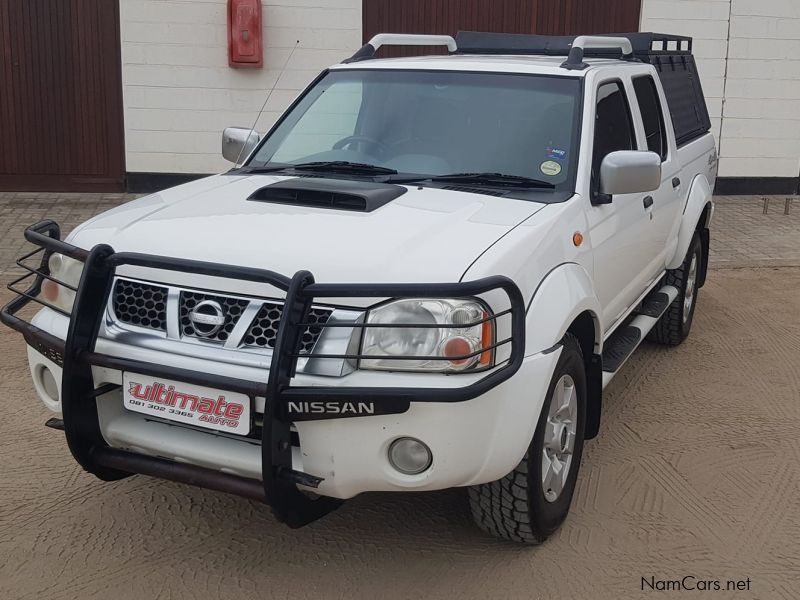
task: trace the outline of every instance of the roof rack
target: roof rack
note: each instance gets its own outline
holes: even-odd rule
[[[350,63],[374,59],[378,50],[383,46],[446,46],[450,53],[467,54],[530,55],[566,56],[567,60],[560,66],[566,69],[584,69],[589,66],[583,61],[584,57],[618,58],[623,60],[651,62],[660,55],[671,56],[692,55],[692,38],[683,36],[648,32],[605,34],[586,36],[556,36],[459,31],[455,38],[447,35],[427,35],[382,33],[375,36],[343,63]]]
[[[383,33],[375,36],[352,56],[348,59],[344,60],[343,63],[349,63],[372,59],[381,46],[447,46],[449,52],[454,53],[458,50],[456,42],[452,36],[442,35],[388,34],[390,33]]]
[[[650,58],[655,55],[692,55],[692,38],[683,36],[645,32],[593,35],[595,36],[555,36],[491,33],[460,31],[455,38],[457,43],[457,54],[541,55],[552,56],[567,56],[567,60],[561,66],[567,69],[585,69],[588,65],[582,61],[584,57],[619,58],[626,60],[641,60],[651,62]]]

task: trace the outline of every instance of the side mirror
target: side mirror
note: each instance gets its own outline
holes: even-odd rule
[[[249,129],[234,127],[229,127],[224,130],[222,137],[222,154],[225,159],[236,164],[246,159],[261,139],[259,134]]]
[[[608,154],[603,160],[600,167],[600,193],[607,195],[638,193],[648,192],[658,189],[661,184],[661,159],[657,153],[646,151],[615,151]]]

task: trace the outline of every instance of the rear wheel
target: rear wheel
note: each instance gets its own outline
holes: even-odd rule
[[[658,322],[648,335],[648,339],[655,342],[668,345],[677,345],[687,338],[691,329],[698,293],[698,278],[702,264],[702,246],[699,234],[695,232],[686,255],[682,264],[679,268],[668,271],[665,277],[665,283],[678,288],[678,295]]]
[[[470,505],[474,520],[483,530],[493,535],[513,541],[534,544],[541,543],[561,525],[568,513],[577,478],[582,453],[586,408],[586,375],[580,345],[574,336],[568,333],[562,341],[563,348],[548,389],[547,398],[532,441],[524,458],[512,472],[499,480],[469,488]]]

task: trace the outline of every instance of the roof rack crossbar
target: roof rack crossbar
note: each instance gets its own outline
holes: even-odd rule
[[[573,42],[566,61],[561,66],[566,69],[575,69],[579,70],[587,68],[587,64],[583,62],[584,51],[588,49],[620,49],[623,60],[634,60],[633,48],[630,39],[623,37],[591,36],[577,36]]]
[[[359,49],[353,56],[342,62],[349,63],[372,59],[380,47],[385,46],[447,46],[449,52],[453,53],[457,51],[457,46],[456,42],[452,36],[442,35],[431,35],[397,34],[383,33],[375,36],[366,44]]]

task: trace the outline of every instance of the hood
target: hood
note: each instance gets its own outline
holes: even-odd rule
[[[369,213],[279,204],[247,200],[257,189],[289,178],[263,175],[241,176],[222,175],[204,179],[127,203],[100,215],[83,224],[70,235],[69,242],[87,249],[99,243],[108,243],[117,251],[139,252],[204,261],[268,269],[290,276],[300,269],[310,270],[318,282],[374,283],[383,282],[458,282],[471,263],[504,234],[545,206],[541,203],[466,192],[408,186],[408,192]],[[180,284],[187,280],[182,274],[148,273],[150,279]],[[124,268],[119,273],[140,276],[142,269]]]

